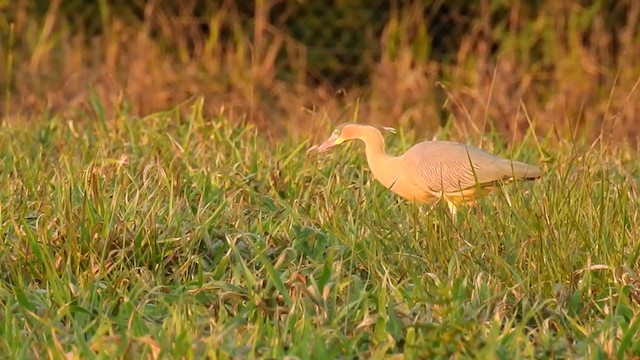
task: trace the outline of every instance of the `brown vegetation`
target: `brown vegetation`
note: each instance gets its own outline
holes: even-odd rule
[[[0,78],[3,118],[16,121],[41,117],[44,111],[76,118],[93,96],[102,103],[109,117],[126,110],[138,116],[169,109],[195,96],[204,95],[208,114],[222,113],[240,122],[252,122],[275,133],[305,131],[352,118],[357,110],[357,117],[372,122],[418,129],[429,138],[442,124],[452,124],[455,129],[473,137],[495,128],[509,139],[520,138],[534,124],[538,134],[556,133],[558,137],[594,139],[604,133],[607,139],[638,139],[640,124],[634,117],[640,109],[638,86],[640,79],[640,3],[631,0],[598,2],[584,7],[577,1],[542,1],[535,8],[522,1],[512,1],[509,7],[492,0],[477,1],[473,12],[454,29],[460,36],[454,51],[439,57],[431,50],[438,34],[431,34],[429,25],[442,3],[417,1],[391,8],[377,40],[376,55],[364,84],[338,85],[318,78],[309,67],[308,47],[281,26],[288,13],[280,1],[256,1],[251,18],[238,11],[235,1],[222,1],[214,11],[198,12],[198,1],[183,1],[177,10],[159,1],[146,1],[138,18],[116,15],[117,7],[100,0],[100,17],[82,21],[64,12],[62,0],[51,1],[41,17],[34,15],[34,1],[0,2],[0,54]],[[99,31],[87,28],[93,22],[100,22]]]

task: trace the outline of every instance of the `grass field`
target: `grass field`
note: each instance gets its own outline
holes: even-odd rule
[[[203,117],[199,100],[188,117],[175,110],[139,118],[124,114],[105,120],[98,103],[81,121],[55,117],[30,124],[3,124],[0,140],[0,357],[5,358],[243,358],[280,358],[289,355],[305,358],[436,358],[440,357],[519,358],[627,358],[640,355],[640,307],[638,171],[637,155],[625,147],[583,146],[529,135],[517,148],[506,147],[499,137],[486,136],[482,147],[501,155],[542,165],[547,174],[538,182],[507,186],[512,208],[500,192],[483,199],[476,206],[462,207],[454,223],[443,206],[418,208],[399,199],[370,178],[361,145],[351,144],[319,157],[304,154],[311,143],[304,139],[269,140],[250,127],[237,127],[225,119]],[[427,135],[401,132],[387,135],[389,152],[398,153]]]

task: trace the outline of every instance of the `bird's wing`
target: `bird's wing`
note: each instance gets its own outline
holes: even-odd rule
[[[512,166],[512,162],[470,146],[451,142],[425,142],[415,146],[406,153],[408,165],[412,167],[412,181],[432,193],[439,194],[459,191],[477,186],[482,186],[513,177],[519,170]],[[529,165],[518,163],[527,166]]]

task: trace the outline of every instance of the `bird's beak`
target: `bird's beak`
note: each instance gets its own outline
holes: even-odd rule
[[[340,136],[339,134],[333,134],[326,140],[321,144],[318,146],[317,151],[319,153],[324,152],[333,147],[334,146],[338,145],[344,141]]]

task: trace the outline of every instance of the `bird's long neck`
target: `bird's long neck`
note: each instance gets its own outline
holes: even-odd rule
[[[396,171],[394,171],[396,161],[396,157],[388,155],[385,150],[384,139],[380,131],[374,128],[370,128],[370,130],[365,132],[360,138],[365,144],[365,151],[368,164],[373,174],[374,178],[381,182],[384,186],[389,187],[396,181]]]
[[[385,146],[384,143],[384,139],[382,135],[378,130],[374,128],[370,128],[370,130],[363,134],[361,138],[365,144],[365,148],[367,159],[369,159],[382,156],[382,157],[386,156]]]

